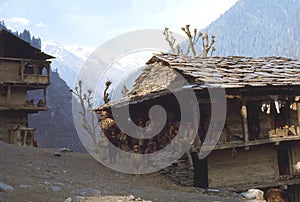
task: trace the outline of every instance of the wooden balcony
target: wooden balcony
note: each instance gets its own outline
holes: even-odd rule
[[[48,110],[45,104],[41,105],[43,104],[31,104],[25,103],[23,104],[5,104],[7,105],[0,106],[0,110],[4,111],[5,110],[17,110],[34,111],[46,111]]]
[[[44,61],[30,60],[23,60],[25,59],[21,60],[21,66],[20,70],[21,76],[21,81],[25,82],[26,83],[45,84],[49,84],[50,82],[50,62]]]
[[[22,81],[26,82],[24,83],[37,84],[44,84],[46,85],[50,83],[49,81],[49,77],[47,76],[40,75],[28,74],[23,74],[23,78]]]
[[[37,60],[17,58],[12,58],[0,57],[0,71],[6,72],[8,73],[0,75],[0,83],[11,83],[22,84],[22,83],[38,85],[49,85],[50,83],[50,61],[42,60]]]

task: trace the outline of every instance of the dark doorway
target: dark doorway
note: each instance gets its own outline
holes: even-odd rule
[[[193,163],[194,173],[194,186],[197,187],[204,188],[204,189],[208,188],[208,169],[207,158],[201,159],[198,158],[198,156],[197,152],[192,152],[191,154]]]
[[[281,176],[285,175],[289,175],[291,174],[290,171],[290,167],[289,152],[288,148],[279,148],[277,152],[278,159],[279,175]]]
[[[248,121],[249,139],[252,140],[259,139],[260,129],[259,115],[260,107],[260,103],[255,101],[250,101],[252,102],[247,102],[247,115]]]

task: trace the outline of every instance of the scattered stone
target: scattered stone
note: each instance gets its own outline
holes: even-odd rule
[[[72,198],[70,197],[68,198],[63,202],[72,202]]]
[[[23,184],[18,187],[20,188],[30,188],[32,186],[30,185],[25,185]]]
[[[15,190],[14,189],[13,187],[2,182],[0,182],[0,192],[11,191]]]
[[[264,192],[258,189],[249,189],[248,192],[249,193],[253,194],[257,197],[254,199],[259,200],[264,200]]]
[[[48,181],[44,181],[43,184],[47,185],[51,185]]]
[[[82,196],[81,196],[75,196],[74,199],[77,200],[81,200],[86,198]]]
[[[130,200],[135,200],[135,197],[133,195],[129,195],[127,198]]]
[[[249,200],[265,201],[264,200],[264,192],[258,189],[250,189],[246,192],[241,193],[241,196],[246,199]]]
[[[242,198],[249,200],[253,200],[256,199],[256,195],[252,193],[246,192],[242,192],[244,193],[241,193]]]
[[[101,193],[99,190],[91,188],[86,188],[82,189],[78,190],[78,191],[81,196],[93,196],[100,195]]]
[[[66,148],[61,148],[57,151],[60,152],[66,153],[69,152],[74,152],[70,149]]]
[[[51,190],[54,191],[60,191],[62,188],[59,186],[51,186]]]
[[[207,192],[212,192],[217,193],[221,191],[217,189],[216,189],[207,189]]]
[[[63,186],[65,185],[61,182],[53,182],[54,185]]]
[[[61,153],[59,152],[54,152],[53,155],[56,156],[61,156]]]
[[[207,192],[206,191],[206,190],[202,188],[197,187],[195,188],[196,192],[203,193]]]

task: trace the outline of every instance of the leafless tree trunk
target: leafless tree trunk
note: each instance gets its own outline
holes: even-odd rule
[[[91,112],[86,111],[93,108],[93,101],[92,92],[91,90],[87,90],[87,93],[83,93],[82,84],[83,83],[81,80],[78,82],[78,86],[75,87],[74,92],[72,89],[71,91],[79,100],[81,106],[81,110],[79,113],[82,117],[82,121],[83,121],[82,125],[83,129],[85,129],[91,137],[93,141],[94,145],[97,145],[96,134],[96,130],[95,121],[96,117],[94,113],[94,112],[89,111]],[[88,113],[91,113],[91,124],[88,120]]]

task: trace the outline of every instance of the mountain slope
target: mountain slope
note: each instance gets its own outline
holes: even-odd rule
[[[42,43],[42,50],[46,53],[56,57],[52,62],[51,64],[52,70],[54,70],[58,72],[61,78],[65,81],[66,81],[67,85],[72,88],[75,86],[75,81],[76,83],[77,76],[84,61],[84,59],[79,57],[63,47],[63,46],[51,41],[47,41]]]
[[[286,49],[293,45],[296,46],[296,41],[300,42],[300,16],[300,0],[288,0],[284,1],[278,0],[240,0],[236,4],[217,20],[210,24],[205,30],[212,34],[216,35],[216,45],[217,50],[214,55],[221,55],[225,56],[230,55],[260,56],[279,55],[291,56]]]

